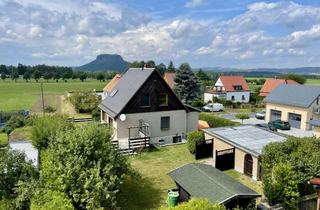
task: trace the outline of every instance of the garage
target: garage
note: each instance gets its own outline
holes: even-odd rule
[[[300,114],[290,113],[289,112],[288,119],[289,124],[290,122],[291,127],[292,127],[300,129],[301,127],[301,116]]]
[[[270,121],[281,120],[281,111],[275,110],[271,110],[271,114]]]
[[[235,150],[233,147],[232,149],[228,149],[224,150],[216,151],[216,160],[215,167],[220,170],[222,171],[232,169],[234,169],[235,157]]]

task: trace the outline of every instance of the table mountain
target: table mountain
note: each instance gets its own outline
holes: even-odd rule
[[[103,71],[110,70],[123,72],[123,71],[127,70],[128,66],[128,62],[125,61],[120,55],[114,54],[101,54],[96,57],[96,59],[86,64],[75,68],[76,70],[87,71]]]

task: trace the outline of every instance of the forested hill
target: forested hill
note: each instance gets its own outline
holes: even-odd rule
[[[100,54],[102,55],[98,55],[95,60],[91,61],[91,62],[81,66],[75,68],[75,70],[88,71],[104,71],[108,70],[117,71],[123,72],[123,71],[127,70],[128,66],[128,62],[125,61],[120,55],[114,54]]]

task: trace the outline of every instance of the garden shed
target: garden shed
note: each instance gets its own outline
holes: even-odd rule
[[[247,187],[219,170],[215,168],[210,165],[197,163],[190,163],[174,170],[168,173],[168,174],[175,182],[178,188],[180,196],[180,201],[186,201],[192,198],[204,198],[208,200],[213,203],[217,203],[225,205],[227,209],[231,209],[237,207],[241,208],[245,208],[249,205],[254,203],[255,199],[261,195]]]

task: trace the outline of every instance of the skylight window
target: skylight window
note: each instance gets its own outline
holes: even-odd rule
[[[114,97],[118,91],[118,89],[114,89],[110,94],[110,97]]]

